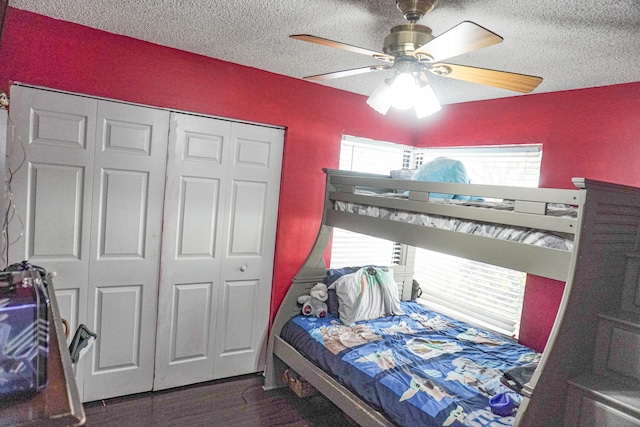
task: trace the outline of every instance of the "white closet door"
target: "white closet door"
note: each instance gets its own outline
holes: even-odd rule
[[[210,118],[173,114],[167,171],[161,281],[159,299],[155,389],[161,389],[261,370],[268,321],[284,131],[259,126],[239,124]]]
[[[216,337],[218,349],[214,371],[215,379],[263,370],[267,338],[275,245],[275,239],[284,136],[283,130],[238,123],[232,125],[228,179],[226,191],[225,222],[221,271],[221,297],[219,301]]]
[[[94,197],[92,216],[88,295],[88,327],[98,334],[98,339],[86,357],[84,401],[89,401],[151,390],[153,386],[157,300],[165,172],[169,118],[169,112],[160,110],[99,100],[97,119],[97,140],[94,167],[93,191]]]
[[[95,143],[95,120],[97,100],[13,85],[11,89],[11,121],[15,128],[9,131],[12,135],[8,151],[10,156],[8,166],[14,174],[11,185],[15,200],[16,214],[11,220],[8,239],[12,244],[9,251],[11,264],[25,260],[57,273],[54,283],[62,317],[69,321],[72,332],[81,323],[87,323],[86,305],[88,285],[90,227],[93,183],[92,169]],[[78,372],[82,372],[85,358],[76,365]],[[81,395],[84,390],[81,375],[78,384]]]
[[[220,268],[221,240],[220,231],[223,227],[224,185],[226,178],[231,122],[177,113],[172,113],[167,169],[164,228],[158,314],[155,389],[169,388],[213,379],[215,334],[217,314],[217,302],[220,297]]]
[[[15,128],[12,139],[10,164],[13,171],[24,161],[15,174],[12,184],[18,216],[12,220],[9,235],[11,241],[23,234],[10,248],[10,263],[26,260],[57,273],[54,283],[62,317],[68,320],[73,332],[82,322],[99,335],[95,345],[76,366],[76,377],[83,402],[151,390],[153,377],[158,274],[169,112],[32,88],[11,86],[11,115]]]

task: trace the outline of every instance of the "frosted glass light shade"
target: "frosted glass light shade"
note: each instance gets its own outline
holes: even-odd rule
[[[418,89],[415,77],[409,73],[401,73],[396,76],[391,86],[393,93],[393,97],[392,106],[398,109],[405,110],[413,107],[416,99],[416,93]]]
[[[427,84],[420,88],[416,97],[415,102],[415,110],[418,118],[422,118],[432,114],[440,110],[441,107],[437,98],[435,94],[430,85]]]
[[[383,115],[387,113],[391,106],[393,98],[393,95],[391,87],[387,82],[388,81],[383,81],[374,91],[366,101],[369,106]]]

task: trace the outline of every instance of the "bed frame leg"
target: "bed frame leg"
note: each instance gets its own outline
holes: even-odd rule
[[[264,373],[264,380],[263,389],[267,391],[285,387],[281,380],[283,373],[287,369],[287,365],[283,362],[277,357],[272,354],[274,353],[269,353]]]

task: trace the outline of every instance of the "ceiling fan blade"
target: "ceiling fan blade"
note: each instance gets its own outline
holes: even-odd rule
[[[526,93],[531,92],[544,80],[540,77],[495,70],[467,66],[451,64],[438,63],[429,68],[432,73],[437,75],[496,87]]]
[[[487,29],[469,21],[464,21],[443,33],[414,51],[412,55],[419,59],[425,58],[430,62],[436,62],[470,52],[502,42],[503,38]]]
[[[382,53],[351,45],[307,34],[298,34],[296,35],[291,35],[288,37],[295,39],[309,42],[340,49],[355,53],[366,55],[382,61],[393,62],[395,58],[392,56]]]
[[[323,81],[337,78],[350,76],[367,73],[369,72],[390,69],[392,66],[379,65],[381,66],[370,66],[327,73],[304,77],[305,80],[316,81]]]

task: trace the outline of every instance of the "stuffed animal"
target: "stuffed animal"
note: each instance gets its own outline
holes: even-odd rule
[[[318,283],[312,287],[309,295],[300,296],[297,300],[299,304],[302,304],[302,314],[306,316],[310,316],[312,315],[321,318],[326,316],[328,308],[325,302],[328,298],[328,293],[327,286],[322,283]]]
[[[5,92],[0,92],[0,109],[8,109],[9,105],[9,100]]]

